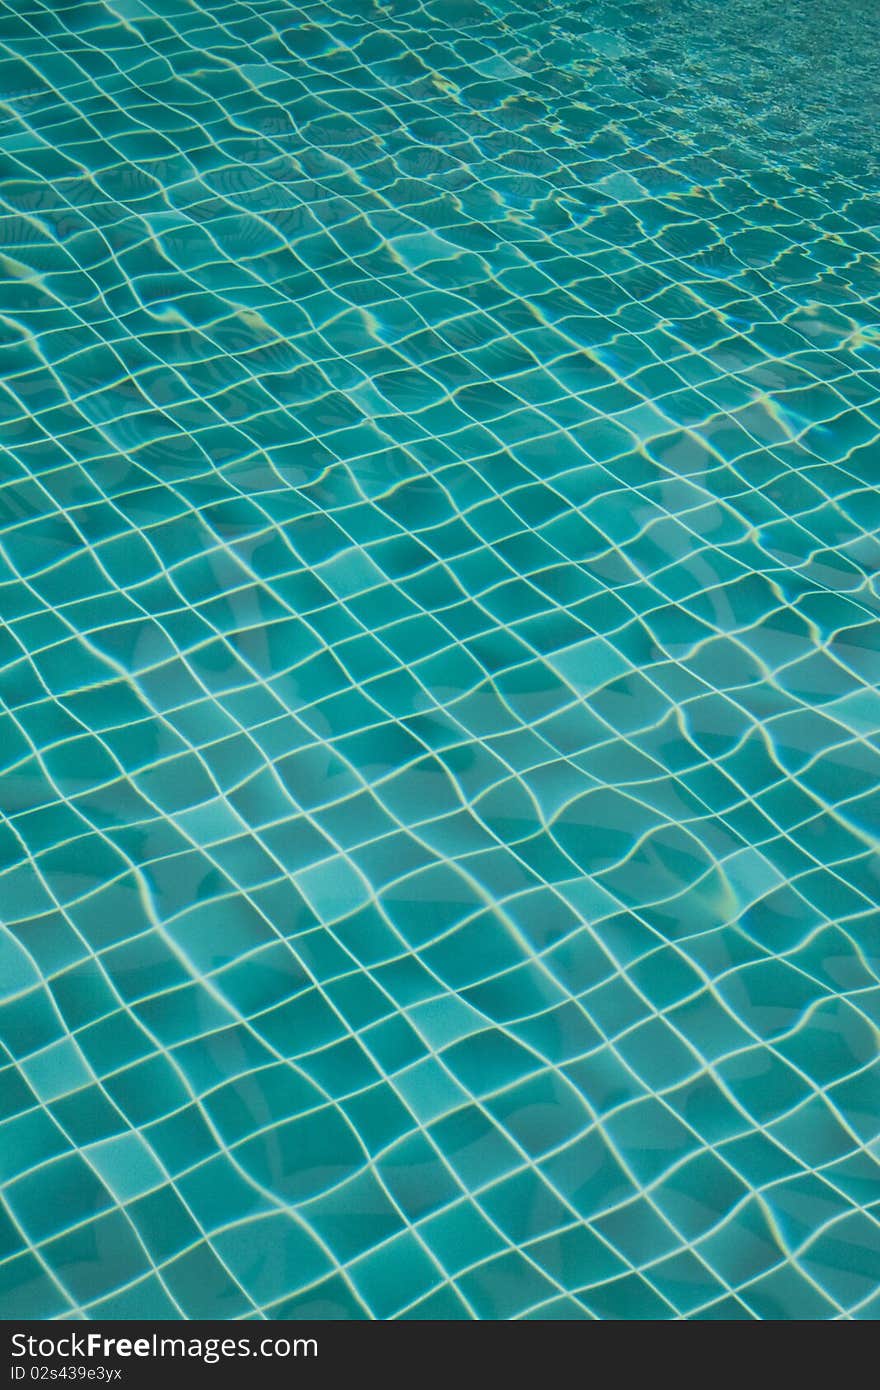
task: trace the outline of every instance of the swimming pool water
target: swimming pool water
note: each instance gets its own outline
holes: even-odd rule
[[[878,10],[866,0],[775,5],[766,0],[521,3],[517,0],[406,0],[350,5],[263,0],[24,0],[0,6],[0,762],[0,1197],[0,1312],[10,1317],[873,1318],[880,1312],[878,982],[880,316],[878,310]]]

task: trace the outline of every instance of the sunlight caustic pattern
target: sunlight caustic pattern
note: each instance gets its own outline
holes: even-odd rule
[[[488,0],[291,3],[286,0],[21,0],[0,4],[0,1304],[4,1317],[872,1318],[880,1314],[878,823],[880,777],[878,164],[874,120],[880,68],[876,6],[693,0],[559,4]]]

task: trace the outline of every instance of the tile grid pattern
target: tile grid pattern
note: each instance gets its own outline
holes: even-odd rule
[[[532,7],[440,0],[357,7],[136,0],[0,7],[0,354],[0,809],[1,922],[0,1304],[10,1317],[874,1317],[880,1309],[878,1214],[878,463],[877,160],[839,81],[810,102],[809,136],[760,90],[744,95],[741,53],[698,37],[706,7],[685,5],[685,37],[651,5]],[[763,10],[739,1],[737,33]]]

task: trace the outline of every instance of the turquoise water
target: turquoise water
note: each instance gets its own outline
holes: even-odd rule
[[[469,0],[346,5],[223,0],[0,4],[0,760],[0,1108],[0,1309],[5,1317],[872,1318],[880,1314],[878,789],[880,785],[878,13],[875,4],[690,0],[549,4]]]

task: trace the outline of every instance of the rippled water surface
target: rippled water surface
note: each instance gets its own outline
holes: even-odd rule
[[[5,1317],[872,1318],[880,1314],[878,975],[880,316],[878,309],[880,26],[876,4],[694,0],[296,4],[280,0],[26,0],[0,6],[0,1060],[0,1305]]]

